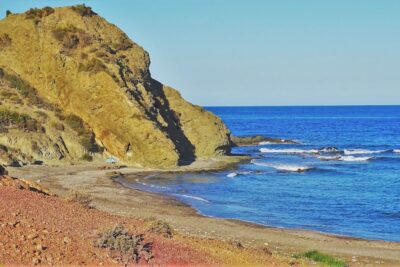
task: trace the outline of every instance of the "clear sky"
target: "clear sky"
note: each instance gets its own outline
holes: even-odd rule
[[[400,104],[400,0],[394,0],[254,0],[126,0],[58,1],[0,0],[0,11],[3,17],[6,10],[21,12],[31,7],[72,5],[84,2],[101,15],[124,30],[134,40],[150,52],[152,76],[162,82],[178,89],[186,99],[201,105],[328,105],[371,104]]]

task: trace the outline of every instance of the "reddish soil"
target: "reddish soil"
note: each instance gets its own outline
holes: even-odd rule
[[[107,249],[95,248],[94,243],[98,233],[111,228],[118,223],[122,224],[133,234],[140,234],[145,233],[145,242],[153,242],[153,252],[154,258],[151,263],[155,265],[184,265],[193,263],[200,264],[212,264],[213,260],[197,251],[173,239],[169,239],[147,232],[143,221],[113,215],[94,209],[85,209],[77,203],[70,203],[56,197],[19,189],[12,186],[0,186],[0,264],[11,265],[17,264],[30,265],[38,264],[61,265],[116,265],[120,264],[110,253]]]

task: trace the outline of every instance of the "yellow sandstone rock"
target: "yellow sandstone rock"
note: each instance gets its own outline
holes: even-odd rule
[[[83,5],[72,7],[36,9],[20,14],[13,14],[0,21],[0,66],[8,80],[0,81],[0,88],[9,94],[0,101],[0,113],[5,110],[24,112],[36,122],[30,122],[28,126],[41,121],[35,112],[46,113],[47,118],[39,125],[43,130],[28,131],[9,127],[8,132],[0,131],[0,143],[12,149],[19,149],[24,155],[45,161],[58,160],[79,160],[88,153],[96,159],[112,155],[127,163],[148,166],[167,167],[190,163],[197,158],[208,158],[228,153],[230,148],[230,132],[217,116],[184,100],[177,91],[162,84],[152,78],[149,71],[150,59],[148,53],[141,47],[129,39],[121,30]],[[32,96],[17,90],[14,96],[10,95],[12,87],[17,87],[9,75],[18,77],[36,92],[38,98],[52,108],[37,107],[28,103],[26,98]],[[74,121],[75,116],[87,130],[77,136]],[[102,149],[92,151],[85,142],[85,140]],[[26,149],[31,146],[33,139],[39,148]],[[71,119],[72,123],[65,123],[64,117]],[[12,130],[16,135],[9,135]]]

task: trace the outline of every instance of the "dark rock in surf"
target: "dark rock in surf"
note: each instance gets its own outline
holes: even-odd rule
[[[298,144],[298,142],[291,140],[282,139],[278,138],[273,138],[257,135],[255,136],[240,136],[242,137],[231,136],[232,146],[238,147],[239,146],[253,146],[262,144],[263,142],[273,144]]]

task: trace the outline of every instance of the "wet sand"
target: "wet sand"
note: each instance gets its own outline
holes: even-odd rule
[[[396,242],[377,241],[327,234],[314,231],[286,229],[266,227],[251,223],[235,220],[212,218],[199,215],[193,208],[174,199],[166,196],[123,187],[112,179],[113,172],[138,176],[138,178],[156,172],[161,172],[166,170],[143,169],[130,167],[113,170],[102,170],[103,164],[85,164],[87,165],[49,166],[29,166],[21,168],[8,168],[10,175],[40,182],[43,186],[48,188],[58,195],[63,196],[71,189],[77,189],[87,192],[93,197],[95,206],[101,210],[116,214],[130,217],[143,218],[155,217],[167,221],[182,235],[196,236],[229,241],[239,241],[246,246],[259,248],[266,247],[277,255],[289,259],[293,254],[315,249],[319,251],[343,258],[352,266],[400,266],[400,243]],[[227,165],[227,161],[216,160],[211,162],[199,162],[190,166],[178,168],[172,171],[196,171],[217,169]]]

